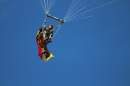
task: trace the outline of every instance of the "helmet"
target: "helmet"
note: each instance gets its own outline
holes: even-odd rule
[[[49,25],[49,29],[53,29],[53,25]]]

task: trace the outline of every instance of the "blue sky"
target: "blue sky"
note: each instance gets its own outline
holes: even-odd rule
[[[42,24],[45,14],[40,4],[39,0],[16,0],[0,0],[0,40],[1,38],[0,47],[0,86],[130,86],[130,11],[129,13],[130,7],[130,0],[119,0],[116,2],[96,10],[89,15],[94,15],[93,17],[75,21],[67,22],[63,24],[59,31],[54,38],[52,43],[48,45],[49,50],[56,56],[47,62],[42,61],[39,57],[37,53],[38,52],[36,43],[35,38],[37,31]],[[67,11],[72,0],[57,0],[49,13],[60,18],[64,18],[65,14]],[[110,1],[111,0],[101,1],[101,0],[90,7],[86,8],[87,11],[92,8],[97,6],[98,4],[102,4]],[[56,24],[57,22],[50,19],[48,24]],[[92,2],[89,0],[86,4]]]

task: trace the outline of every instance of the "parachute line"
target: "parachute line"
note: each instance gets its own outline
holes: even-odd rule
[[[65,21],[71,14],[72,13],[73,13],[75,8],[79,2],[79,0],[78,1],[74,0],[73,1],[71,5],[73,6],[70,6],[70,9],[64,19]],[[74,1],[75,1],[75,2],[74,3]],[[76,4],[76,2],[77,2],[77,3]]]
[[[77,11],[84,3],[85,5],[85,3],[87,0],[84,2],[79,2],[78,6],[76,6],[76,7],[73,11],[72,10],[70,14],[69,12],[69,14],[66,18],[65,20],[70,19],[68,18],[72,18],[70,17],[76,14],[80,11],[82,10],[86,7],[85,6],[79,10],[79,11]],[[78,12],[75,13],[74,13],[76,11]]]
[[[68,11],[67,12],[67,13],[64,18],[64,20],[65,22],[70,21],[81,19],[88,18],[88,17],[92,17],[93,15],[85,17],[86,14],[90,12],[94,11],[105,6],[113,3],[117,1],[118,0],[114,0],[99,6],[93,8],[83,12],[80,11],[82,11],[86,8],[90,6],[96,2],[100,0],[96,0],[89,4],[90,5],[84,6],[83,5],[88,1],[86,0],[83,2],[82,2],[78,0],[73,0],[70,6]]]
[[[39,0],[39,2],[40,2],[42,7],[45,13],[45,8],[43,4],[42,0]]]
[[[40,2],[45,13],[46,14],[48,14],[52,8],[56,0],[43,0],[45,1],[39,0],[39,2]],[[43,4],[43,2],[44,2],[44,3]]]
[[[58,32],[61,27],[60,25],[59,29],[58,27],[53,37],[53,40],[54,38]]]

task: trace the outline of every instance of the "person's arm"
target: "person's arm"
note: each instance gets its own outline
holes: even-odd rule
[[[37,39],[39,39],[42,33],[42,29],[40,28],[37,33],[36,35]]]

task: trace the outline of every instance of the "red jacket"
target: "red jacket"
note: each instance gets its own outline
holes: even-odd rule
[[[42,48],[39,46],[44,46],[44,39],[43,37],[41,41],[38,40],[37,35],[36,37],[36,41],[38,48],[38,54],[42,60]]]

